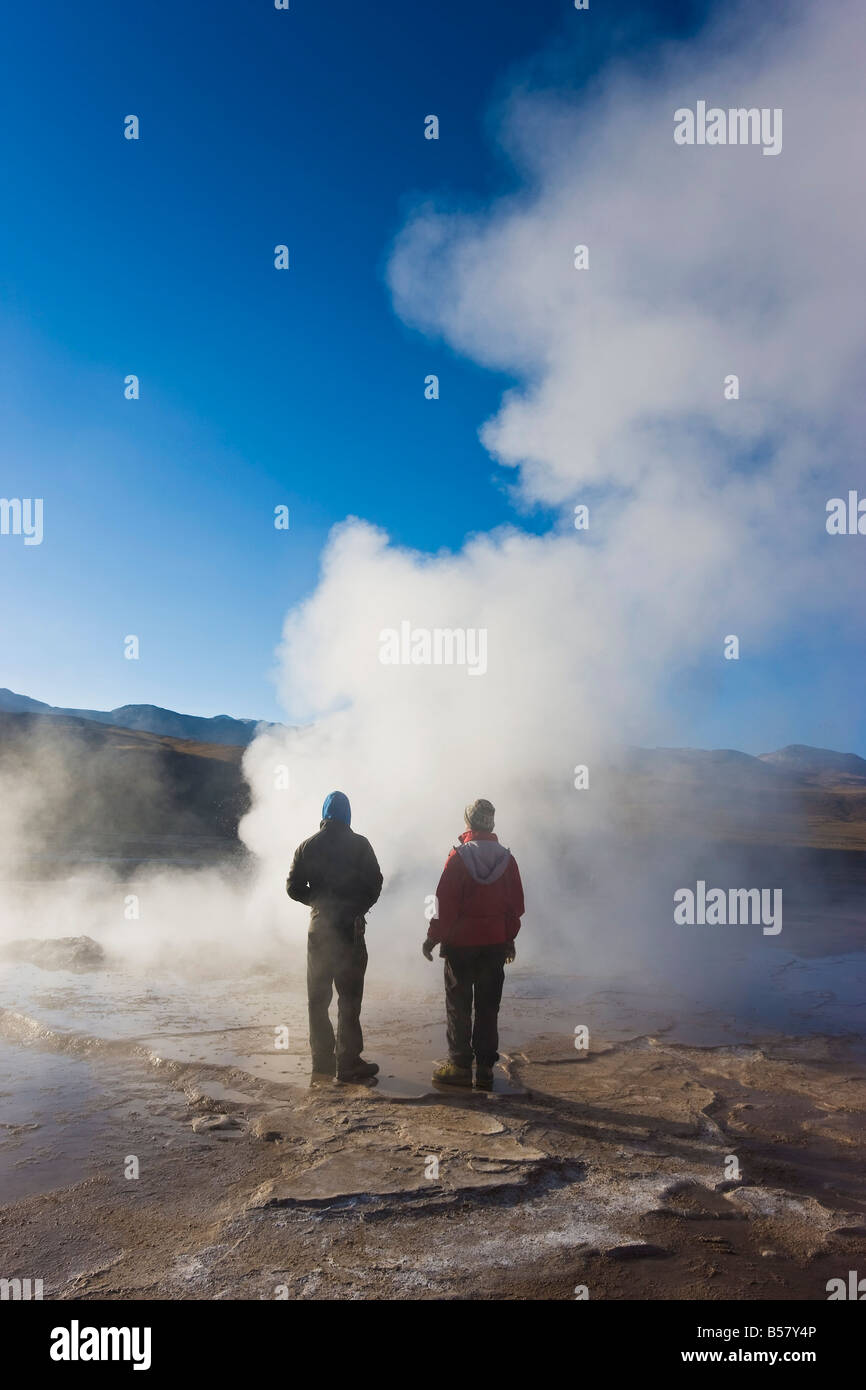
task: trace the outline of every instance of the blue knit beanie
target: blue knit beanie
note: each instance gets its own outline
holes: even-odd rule
[[[345,794],[339,791],[334,791],[326,797],[322,811],[322,819],[338,821],[347,825],[351,825],[351,810],[348,798]]]

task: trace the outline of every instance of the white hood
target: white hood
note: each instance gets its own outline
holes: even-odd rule
[[[510,851],[495,840],[471,840],[459,844],[455,847],[472,878],[480,884],[490,884],[496,882],[505,872],[511,859]]]

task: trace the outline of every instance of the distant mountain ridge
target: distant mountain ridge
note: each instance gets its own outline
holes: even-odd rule
[[[774,766],[804,774],[839,773],[855,777],[866,777],[866,759],[854,754],[797,744],[787,746],[774,752],[760,755],[761,760]]]
[[[866,780],[866,759],[852,753],[796,744],[767,753],[753,755],[732,749],[701,749],[686,747],[627,748],[625,761],[634,771],[653,772],[664,770],[671,772],[686,771],[735,780],[744,775],[760,779],[784,777],[797,780],[822,780],[841,777]]]
[[[742,774],[755,776],[779,774],[797,779],[822,780],[840,776],[866,780],[866,760],[856,754],[798,744],[792,744],[768,753],[753,755],[732,749],[709,750],[683,747],[632,747],[625,750],[626,761],[633,769],[650,773],[666,768],[671,772],[684,771],[735,779]],[[56,707],[0,687],[0,713],[27,714],[83,719],[118,728],[215,745],[247,747],[259,729],[277,727],[273,722],[222,715],[210,717],[190,715],[147,704],[130,704],[108,711]]]
[[[274,726],[266,721],[231,717],[226,715],[208,717],[189,715],[147,704],[130,704],[108,711],[56,707],[0,687],[0,712],[18,714],[22,713],[80,718],[115,727],[211,744],[246,747],[252,740],[259,728]]]

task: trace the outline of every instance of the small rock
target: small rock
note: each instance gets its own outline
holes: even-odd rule
[[[242,1127],[238,1120],[228,1114],[218,1114],[214,1115],[205,1115],[197,1116],[192,1122],[192,1129],[196,1134],[209,1133],[215,1131],[240,1130]]]
[[[14,940],[5,944],[2,949],[2,956],[15,961],[29,963],[46,970],[62,970],[83,971],[102,968],[105,963],[105,954],[101,945],[92,938],[86,935],[55,938],[31,938]]]

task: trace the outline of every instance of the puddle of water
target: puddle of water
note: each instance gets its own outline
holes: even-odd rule
[[[471,1088],[453,1087],[432,1082],[432,1070],[442,1059],[408,1060],[404,1057],[380,1056],[376,1058],[380,1065],[377,1090],[381,1094],[395,1098],[415,1099],[431,1095],[440,1097],[493,1094],[497,1095],[522,1094],[526,1093],[509,1080],[499,1064],[494,1070],[494,1081],[492,1092],[478,1092]]]
[[[26,1048],[0,1041],[0,1066],[3,1078],[0,1106],[0,1204],[83,1180],[91,1170],[93,1123],[84,1113],[100,1099],[100,1091],[88,1063],[62,1055]]]
[[[365,1088],[375,1095],[395,1100],[419,1100],[432,1093],[433,1088],[428,1079],[426,1083],[421,1080],[399,1075],[394,1072],[385,1073],[381,1071]]]

